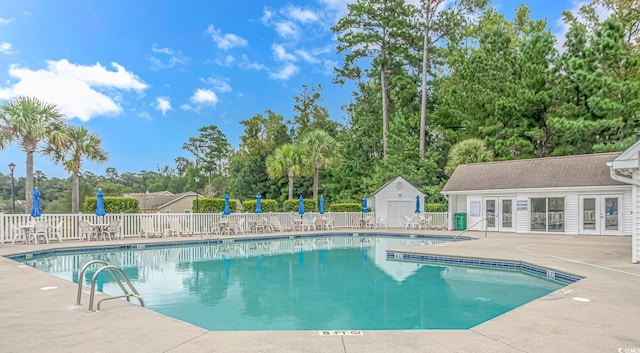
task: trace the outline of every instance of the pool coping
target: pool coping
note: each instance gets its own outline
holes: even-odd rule
[[[422,246],[410,249],[412,253],[445,256],[481,257],[523,261],[566,273],[578,273],[585,278],[568,286],[565,290],[527,304],[469,330],[366,331],[363,336],[340,336],[322,337],[315,331],[210,332],[122,301],[116,301],[99,313],[87,313],[71,306],[75,298],[76,285],[8,259],[0,257],[0,276],[4,282],[0,289],[0,330],[7,333],[3,338],[3,351],[12,352],[36,351],[45,352],[115,352],[124,351],[147,352],[357,352],[424,352],[427,346],[430,352],[564,352],[569,351],[616,352],[620,349],[637,349],[640,345],[637,333],[637,314],[640,310],[640,303],[637,299],[637,289],[640,284],[640,266],[630,263],[631,239],[626,237],[549,235],[504,233],[471,234],[477,241],[448,243],[444,246]],[[58,247],[58,244],[34,246],[0,244],[0,255]],[[121,244],[147,243],[147,239],[127,239]],[[575,301],[574,297],[591,299],[590,303]],[[55,290],[40,290],[46,286],[57,286]],[[440,232],[445,235],[456,235],[452,232]],[[404,232],[393,228],[387,232]]]

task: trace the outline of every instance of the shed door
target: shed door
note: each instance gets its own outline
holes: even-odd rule
[[[393,228],[401,228],[404,223],[401,215],[406,215],[412,217],[414,213],[415,209],[415,202],[398,200],[394,201],[389,200],[391,201],[387,201],[387,214],[388,218],[386,221],[388,227]]]
[[[580,234],[610,235],[622,235],[622,213],[619,208],[622,206],[622,197],[618,195],[592,195],[580,197]]]
[[[513,231],[514,226],[513,221],[513,198],[484,198],[484,213],[486,225],[486,229],[490,231]]]

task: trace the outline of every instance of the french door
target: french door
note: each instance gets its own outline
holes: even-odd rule
[[[487,230],[492,231],[513,231],[514,226],[513,217],[513,198],[484,198],[484,212]]]
[[[579,219],[580,225],[580,234],[608,235],[619,235],[623,234],[622,229],[623,224],[621,208],[622,206],[622,199],[621,195],[584,195],[580,197],[580,215]]]

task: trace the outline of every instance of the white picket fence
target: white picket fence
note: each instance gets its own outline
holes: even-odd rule
[[[222,217],[220,213],[182,213],[128,214],[122,213],[120,214],[108,214],[102,217],[91,214],[44,214],[37,220],[46,220],[52,228],[62,222],[62,240],[80,240],[80,231],[78,223],[83,220],[93,223],[107,223],[113,220],[120,220],[120,235],[125,238],[132,237],[139,237],[141,233],[141,219],[152,219],[155,227],[162,235],[166,229],[170,229],[169,219],[179,219],[182,226],[197,234],[210,234],[213,227],[217,226]],[[12,242],[10,229],[11,225],[17,227],[33,223],[35,219],[28,214],[6,214],[0,213],[0,243]],[[245,225],[261,216],[269,218],[275,216],[284,227],[290,229],[292,228],[292,219],[302,217],[296,213],[276,212],[259,214],[251,213],[234,213],[226,217],[236,217],[245,219]],[[346,228],[358,228],[357,220],[362,218],[363,214],[359,212],[327,212],[322,216],[331,218],[335,229]],[[436,226],[448,224],[448,216],[446,212],[427,212],[422,215],[432,218],[432,225]],[[305,213],[304,217],[310,219],[321,216],[318,212]],[[375,213],[368,213],[367,216],[375,217]]]

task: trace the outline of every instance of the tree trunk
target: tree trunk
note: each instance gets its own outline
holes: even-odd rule
[[[293,198],[293,192],[294,176],[292,171],[291,168],[288,171],[288,200],[292,200]]]
[[[383,126],[383,137],[382,135],[383,143],[383,159],[386,159],[387,155],[388,143],[387,138],[387,134],[389,126],[388,117],[388,101],[387,94],[386,73],[386,69],[384,64],[381,69],[381,75],[382,97],[382,104]]]
[[[318,163],[316,163],[314,170],[314,176],[313,195],[313,199],[317,201],[318,199],[318,191],[319,175],[319,171],[320,167]],[[318,211],[318,204],[316,201],[316,207],[315,211]]]
[[[34,187],[33,178],[33,164],[34,158],[33,160],[34,151],[28,150],[30,151],[26,151],[27,155],[26,160],[26,169],[25,192],[25,204],[26,214],[30,213],[33,205],[33,191]]]
[[[72,196],[71,194],[72,211],[71,209],[72,214],[78,214],[79,212],[79,181],[78,174],[73,172],[72,177]]]
[[[425,27],[423,50],[422,75],[422,88],[421,105],[420,128],[420,158],[424,159],[426,140],[426,118],[427,96],[428,53],[428,35],[429,31]]]

